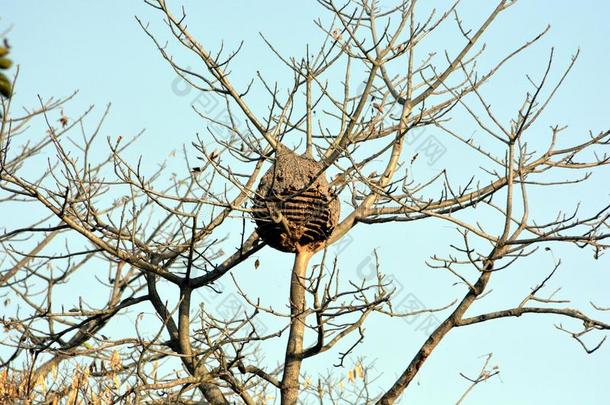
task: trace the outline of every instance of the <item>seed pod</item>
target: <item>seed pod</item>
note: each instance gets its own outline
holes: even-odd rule
[[[6,98],[10,98],[12,94],[12,86],[11,82],[7,76],[1,73],[0,74],[0,96]],[[5,40],[5,46],[0,46],[0,69],[4,70],[9,69],[12,65],[12,61],[5,57],[9,52],[8,46]]]
[[[0,73],[0,95],[6,98],[10,98],[12,94],[12,86],[10,82],[6,76],[4,74]]]
[[[12,66],[12,62],[10,59],[2,57],[0,57],[0,69],[8,69]]]

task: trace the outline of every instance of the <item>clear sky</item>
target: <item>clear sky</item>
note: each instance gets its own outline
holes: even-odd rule
[[[150,169],[173,150],[190,144],[205,126],[189,106],[201,95],[178,86],[177,78],[133,17],[137,15],[162,37],[171,40],[158,15],[140,1],[113,0],[45,2],[29,0],[0,0],[1,12],[0,29],[13,24],[9,37],[13,50],[10,57],[22,67],[14,104],[35,106],[37,93],[45,97],[67,95],[78,88],[79,94],[66,113],[74,116],[93,103],[99,115],[108,101],[113,105],[104,136],[129,136],[146,127],[146,132],[137,149]],[[493,351],[493,361],[501,370],[500,377],[477,387],[465,403],[471,404],[607,404],[610,393],[610,345],[588,356],[578,344],[552,326],[559,322],[577,331],[581,324],[545,316],[524,318],[501,320],[451,332],[429,359],[401,404],[454,404],[468,384],[458,373],[475,376],[483,360],[479,357]],[[580,1],[522,0],[498,20],[486,38],[493,61],[550,24],[552,29],[545,39],[508,67],[487,91],[507,116],[518,108],[528,72],[539,78],[551,46],[556,48],[557,76],[578,48],[583,52],[572,74],[541,121],[540,136],[547,136],[546,127],[565,123],[576,136],[609,128],[610,60],[610,2],[590,0]],[[325,12],[313,1],[242,1],[227,2],[183,1],[190,18],[189,28],[208,48],[216,49],[222,39],[228,48],[245,39],[244,51],[232,66],[232,79],[240,85],[248,82],[258,70],[271,79],[286,80],[290,77],[257,35],[259,31],[290,56],[300,56],[306,44],[318,45],[319,33],[312,20]],[[402,297],[415,297],[426,306],[441,306],[464,294],[448,275],[429,271],[424,262],[432,254],[446,252],[449,244],[458,241],[458,235],[447,223],[432,222],[355,228],[352,242],[343,252],[343,272],[366,272],[371,251],[378,247],[383,271],[391,275],[403,286]],[[520,265],[491,284],[495,294],[488,298],[487,310],[517,304],[551,267],[554,259],[560,256],[565,264],[553,286],[562,288],[562,297],[575,298],[573,306],[589,311],[589,300],[610,307],[610,255],[593,262],[590,253],[568,247]],[[367,325],[367,338],[357,354],[373,362],[380,375],[375,390],[389,387],[427,336],[416,323],[375,317]],[[245,262],[242,276],[267,303],[284,304],[290,256],[261,253],[262,268],[253,274],[251,262]],[[591,185],[580,189],[566,188],[559,201],[582,200],[591,210],[608,200],[608,170],[598,172]],[[426,177],[443,168],[455,169],[458,176],[469,177],[464,159],[446,140],[447,153],[436,163],[420,166],[416,172]],[[494,3],[480,0],[464,0],[463,17],[473,28]],[[337,357],[336,350],[304,365],[308,374],[331,368]],[[543,214],[559,200],[539,196],[536,212]],[[452,39],[428,45],[442,53]],[[279,359],[282,353],[269,346],[269,359]],[[264,110],[267,99],[258,104],[253,97],[254,109]],[[187,65],[196,63],[179,52]],[[438,0],[439,8],[447,2]]]

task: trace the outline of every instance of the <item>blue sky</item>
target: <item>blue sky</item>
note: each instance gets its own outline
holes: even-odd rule
[[[13,48],[11,56],[21,68],[15,103],[26,106],[35,105],[37,93],[44,97],[67,95],[78,88],[79,94],[66,113],[74,116],[93,103],[99,115],[107,103],[112,102],[112,111],[103,136],[130,136],[145,127],[146,132],[137,149],[150,169],[173,150],[190,144],[206,127],[189,106],[201,96],[193,90],[176,91],[176,76],[134,19],[136,14],[164,39],[171,40],[158,15],[140,1],[80,1],[46,2],[2,0],[1,26],[14,25],[9,37]],[[518,319],[502,320],[452,331],[429,359],[401,404],[448,404],[456,401],[468,384],[458,374],[475,375],[482,361],[479,357],[492,351],[502,377],[476,387],[465,404],[605,404],[610,394],[610,346],[606,346],[589,356],[574,341],[554,328],[557,318],[526,316]],[[506,117],[518,108],[528,73],[539,78],[551,47],[556,47],[555,79],[577,49],[581,48],[579,62],[536,129],[545,138],[551,124],[569,125],[569,132],[578,137],[610,127],[608,118],[610,78],[607,72],[610,61],[610,26],[607,22],[610,3],[592,0],[578,1],[522,0],[498,20],[486,37],[492,62],[551,24],[551,30],[546,38],[510,65],[485,92]],[[315,47],[321,37],[312,20],[325,13],[315,2],[245,1],[221,2],[184,1],[193,34],[210,49],[216,49],[223,39],[228,48],[245,39],[244,50],[232,67],[232,78],[239,86],[247,83],[258,70],[288,86],[290,76],[264,45],[257,32],[262,32],[282,51],[291,56],[301,56],[307,42]],[[391,275],[403,285],[403,297],[415,296],[427,306],[441,306],[464,293],[448,275],[428,271],[424,260],[458,240],[458,235],[448,223],[432,222],[357,227],[352,234],[354,240],[343,253],[344,272],[361,270],[374,247],[379,249],[383,271]],[[495,279],[487,310],[518,302],[560,256],[565,264],[553,286],[562,287],[564,296],[574,298],[574,306],[587,310],[588,300],[610,307],[608,255],[594,262],[589,253],[567,247],[524,263]],[[367,325],[367,339],[358,354],[373,362],[381,377],[375,385],[387,388],[427,337],[417,326],[400,320],[375,317]],[[282,305],[291,257],[264,252],[260,254],[262,269],[253,274],[250,261],[241,276],[266,302]],[[608,170],[602,170],[584,188],[566,188],[553,198],[537,195],[535,211],[544,217],[548,208],[581,200],[585,207],[594,208],[608,200]],[[448,140],[444,143],[450,151],[440,161],[416,168],[415,175],[427,176],[446,167],[460,180],[477,167],[477,162],[467,162]],[[463,18],[473,27],[491,7],[491,2],[468,0],[463,4]],[[314,374],[336,363],[336,350],[306,364],[306,372]],[[441,52],[452,42],[451,38],[440,39],[427,45]],[[253,109],[263,111],[267,99],[252,97]],[[197,65],[175,46],[176,56],[187,65]],[[269,361],[280,358],[282,353],[269,346]],[[563,325],[577,329],[580,325],[566,321]]]

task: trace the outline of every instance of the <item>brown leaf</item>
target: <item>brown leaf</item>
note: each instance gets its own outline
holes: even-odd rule
[[[120,370],[121,366],[121,359],[119,354],[118,351],[114,350],[110,358],[110,365],[113,370],[116,371]]]
[[[63,114],[63,112],[62,110],[61,116],[58,121],[59,121],[63,129],[64,128],[68,125],[69,120],[68,117]]]
[[[342,38],[342,36],[339,29],[337,28],[336,28],[332,31],[332,35],[335,40],[340,41]]]

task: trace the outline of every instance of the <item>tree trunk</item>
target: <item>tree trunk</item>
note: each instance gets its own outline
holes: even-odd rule
[[[286,348],[285,363],[281,391],[281,405],[296,405],[299,394],[299,378],[302,359],[301,357],[303,349],[303,339],[305,327],[305,317],[304,312],[306,307],[305,292],[305,281],[307,268],[309,261],[312,256],[312,252],[306,251],[301,251],[296,254],[292,271],[290,290],[290,299],[291,319],[288,342]]]

